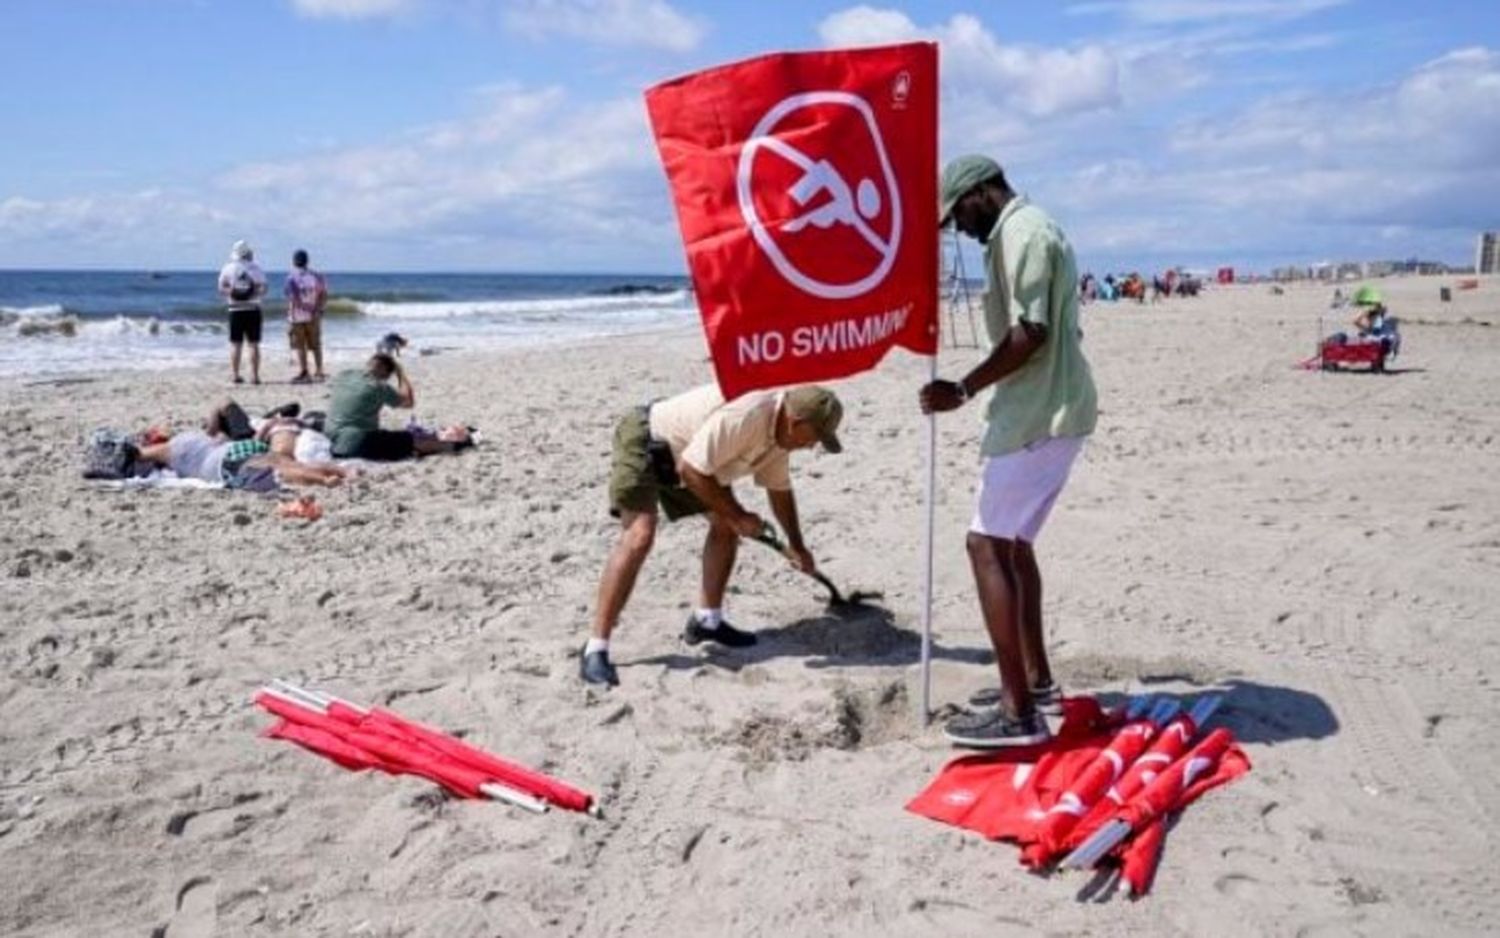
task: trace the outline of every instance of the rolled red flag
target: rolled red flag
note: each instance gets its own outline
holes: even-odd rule
[[[336,699],[328,704],[328,714],[333,719],[399,739],[403,738],[431,749],[435,755],[441,755],[471,769],[477,770],[497,782],[540,798],[558,807],[579,812],[589,812],[595,804],[592,796],[566,783],[485,752],[441,731],[380,708],[363,711]]]
[[[1152,741],[1148,749],[1132,763],[1121,778],[1107,790],[1064,838],[1063,849],[1068,850],[1076,848],[1111,818],[1116,810],[1137,794],[1158,775],[1181,757],[1199,730],[1190,715],[1184,713],[1172,719]]]
[[[1210,734],[1205,743],[1220,733],[1226,742],[1206,751],[1193,750],[1199,759],[1211,759],[1208,765],[1187,763],[1180,772],[1168,771],[1168,776],[1152,799],[1151,811],[1157,812],[1152,819],[1135,828],[1137,834],[1122,847],[1122,878],[1134,896],[1144,895],[1151,887],[1159,863],[1166,830],[1166,819],[1172,814],[1182,810],[1209,790],[1228,783],[1249,771],[1250,763],[1227,729],[1219,729]]]
[[[1052,805],[1037,825],[1035,836],[1022,852],[1020,858],[1023,865],[1035,868],[1046,864],[1063,851],[1065,838],[1070,831],[1146,748],[1156,731],[1156,725],[1148,720],[1138,720],[1125,725],[1098,755],[1090,761]]]

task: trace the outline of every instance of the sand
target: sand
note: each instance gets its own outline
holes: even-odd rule
[[[4,385],[0,480],[0,932],[9,935],[1105,935],[1480,934],[1497,921],[1496,818],[1500,811],[1496,609],[1500,607],[1500,280],[1441,305],[1436,277],[1384,283],[1407,340],[1398,375],[1320,374],[1291,367],[1309,353],[1328,288],[1243,285],[1156,305],[1091,306],[1084,322],[1103,401],[1100,426],[1039,545],[1055,664],[1068,689],[1102,694],[1230,692],[1222,718],[1244,741],[1255,771],[1191,808],[1171,832],[1155,893],[1141,903],[1093,890],[1089,876],[1034,877],[1017,866],[1015,849],[905,813],[903,806],[955,752],[916,719],[923,422],[914,405],[926,362],[898,353],[878,372],[837,384],[848,405],[845,454],[793,458],[809,546],[840,586],[885,591],[884,608],[847,622],[826,617],[816,587],[758,544],[742,549],[729,613],[765,638],[751,653],[704,653],[677,640],[696,577],[700,522],[665,527],[615,642],[624,685],[610,693],[583,688],[574,660],[613,530],[603,505],[611,423],[622,408],[709,378],[701,337],[685,332],[507,354],[446,354],[412,360],[422,419],[474,421],[489,434],[480,451],[394,469],[320,496],[328,514],[316,523],[282,521],[268,501],[223,492],[100,492],[77,478],[78,437],[92,426],[194,421],[226,387],[221,370],[101,375],[87,382]],[[450,800],[419,780],[350,774],[257,732],[270,722],[248,702],[257,685],[276,675],[393,707],[601,794],[606,820]],[[979,413],[972,408],[941,420],[936,570],[936,702],[946,706],[994,678],[962,547],[975,479]],[[275,385],[240,393],[251,409],[320,393]],[[948,375],[978,355],[945,350]]]

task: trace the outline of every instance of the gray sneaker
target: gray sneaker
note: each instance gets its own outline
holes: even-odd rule
[[[580,676],[584,682],[609,687],[618,686],[619,680],[615,666],[611,663],[607,650],[601,650],[590,653],[585,651],[580,653]]]
[[[740,648],[752,646],[758,642],[755,634],[737,629],[726,620],[721,620],[717,627],[711,628],[704,626],[695,613],[689,615],[682,637],[687,644],[696,645],[706,641],[714,642],[727,647]]]
[[[1054,681],[1046,685],[1036,686],[1031,689],[1033,700],[1038,711],[1049,716],[1061,716],[1063,712],[1062,707],[1062,693],[1060,688]],[[1003,699],[1002,687],[996,686],[982,689],[970,696],[968,703],[972,709],[992,709],[998,707]]]
[[[944,734],[954,745],[977,749],[993,749],[1031,745],[1047,742],[1053,737],[1045,722],[1038,713],[1022,718],[1012,718],[1001,709],[996,708],[975,713],[957,716],[944,727]]]

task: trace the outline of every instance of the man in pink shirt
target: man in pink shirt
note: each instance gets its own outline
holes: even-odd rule
[[[299,373],[291,383],[304,384],[313,380],[308,371],[308,353],[313,354],[316,370],[316,380],[323,381],[326,377],[323,366],[321,343],[321,321],[327,298],[326,280],[321,274],[311,269],[307,252],[300,249],[293,253],[293,271],[288,275],[284,289],[287,305],[289,343],[298,357]]]

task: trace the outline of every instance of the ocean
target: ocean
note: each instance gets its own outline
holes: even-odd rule
[[[686,278],[643,275],[439,274],[326,273],[330,298],[323,329],[324,356],[337,363],[363,357],[385,333],[398,332],[409,340],[411,350],[510,348],[651,331],[693,323],[697,313]],[[110,369],[156,369],[227,363],[227,315],[216,293],[217,271],[42,271],[0,270],[0,377],[62,375]],[[283,370],[288,352],[281,287],[287,272],[266,270],[270,289],[264,304],[263,368],[271,375]]]

